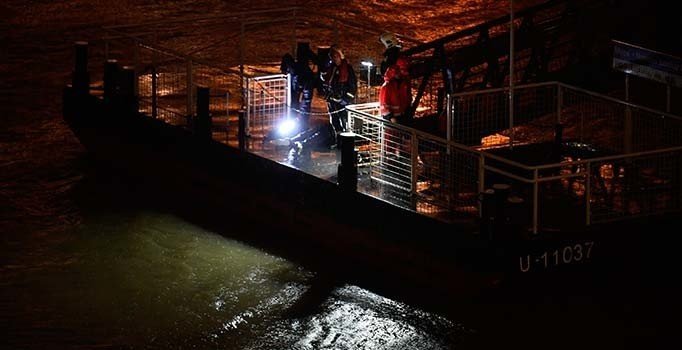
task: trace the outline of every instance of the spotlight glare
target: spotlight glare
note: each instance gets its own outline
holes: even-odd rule
[[[278,128],[278,132],[281,137],[285,137],[289,136],[296,127],[296,123],[295,119],[285,119],[279,124]]]

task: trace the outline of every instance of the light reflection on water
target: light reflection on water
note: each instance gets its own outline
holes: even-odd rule
[[[80,342],[91,342],[135,347],[186,348],[205,347],[259,349],[287,348],[306,349],[435,349],[448,348],[467,332],[461,327],[443,318],[386,298],[352,285],[326,285],[318,292],[321,277],[284,259],[200,228],[167,214],[137,211],[133,214],[110,214],[90,218],[76,231],[74,239],[57,249],[71,258],[60,268],[47,268],[33,273],[31,283],[46,293],[32,302],[35,310],[50,310],[41,315],[34,315],[33,326],[42,321],[70,334]]]

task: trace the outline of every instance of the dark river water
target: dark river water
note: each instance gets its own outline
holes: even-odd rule
[[[0,6],[0,233],[0,349],[89,349],[112,348],[235,349],[358,349],[601,348],[662,348],[677,330],[679,323],[664,320],[671,313],[679,317],[679,303],[653,303],[655,299],[675,300],[679,290],[671,280],[644,289],[647,272],[638,271],[629,282],[613,287],[609,278],[561,287],[558,294],[537,286],[527,292],[518,290],[496,297],[457,301],[439,308],[400,301],[399,293],[384,295],[312,267],[306,267],[231,238],[234,232],[213,232],[140,191],[107,174],[97,173],[86,153],[61,118],[61,89],[70,77],[73,41],[96,39],[101,25],[125,24],[177,15],[194,15],[270,6],[278,1],[133,1],[5,1]],[[338,2],[322,1],[304,3],[312,9],[340,6],[339,12],[350,11],[388,25],[400,24],[412,36],[425,40],[505,14],[509,3],[490,0],[444,1],[352,1]],[[258,228],[236,225],[234,230],[252,230]],[[520,7],[541,1],[517,1]]]

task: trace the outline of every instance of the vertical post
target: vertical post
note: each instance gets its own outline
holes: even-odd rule
[[[123,66],[119,75],[119,93],[120,99],[118,99],[121,104],[121,112],[126,116],[134,116],[138,111],[137,98],[135,94],[134,87],[135,71],[133,66]]]
[[[452,96],[449,92],[446,97],[446,131],[446,138],[448,142],[452,142],[453,111],[452,100]]]
[[[478,178],[478,191],[479,193],[483,192],[483,191],[485,187],[485,157],[481,153],[479,157]]]
[[[345,191],[354,192],[357,190],[357,157],[355,149],[355,134],[352,132],[343,132],[339,134],[341,146],[341,162],[338,167],[338,184],[341,189]]]
[[[562,122],[562,118],[563,98],[563,90],[562,85],[557,83],[557,98],[556,123],[559,124]]]
[[[493,228],[494,224],[495,216],[493,208],[495,191],[492,189],[487,189],[479,192],[479,202],[480,224],[479,232],[489,239],[493,239]]]
[[[627,155],[627,153],[631,153],[632,149],[632,112],[630,106],[626,104],[625,111],[624,139],[624,151]],[[625,101],[630,102],[629,84],[630,79],[630,75],[626,73],[625,76]]]
[[[247,94],[245,90],[244,81],[245,77],[244,76],[245,45],[245,25],[242,18],[241,23],[240,30],[239,53],[239,62],[240,82],[240,86],[242,93],[242,110],[247,103],[244,99]]]
[[[152,109],[151,114],[153,119],[157,119],[158,115],[158,71],[157,67],[158,61],[158,52],[154,47],[152,50],[152,56],[151,79],[151,107]],[[153,41],[154,39],[154,45],[156,48],[157,37],[155,31]]]
[[[506,209],[507,200],[510,194],[511,186],[507,184],[497,183],[492,186],[494,191],[492,209],[493,209],[494,223],[493,233],[495,236],[502,237],[499,235],[503,234],[504,228],[505,223],[507,215],[507,207]]]
[[[200,139],[208,141],[212,138],[211,132],[212,124],[209,108],[209,87],[199,86],[197,87],[196,110],[196,116],[195,121],[193,124],[193,128],[195,135],[199,137]]]
[[[240,151],[244,151],[246,148],[246,113],[244,109],[240,109],[238,112],[238,146]]]
[[[585,182],[585,189],[586,211],[585,216],[586,218],[586,224],[588,227],[591,223],[591,162],[584,163],[586,167]]]
[[[78,41],[74,43],[75,55],[75,63],[74,70],[72,73],[72,85],[76,95],[81,95],[81,96],[89,94],[89,89],[90,79],[88,69],[88,42],[84,41]]]
[[[527,223],[527,215],[525,209],[525,204],[523,199],[517,196],[509,196],[506,202],[506,206],[508,213],[506,216],[506,225],[505,229],[508,239],[521,239],[526,238],[525,230]]]
[[[666,112],[669,113],[670,113],[671,109],[671,87],[670,85],[666,85]]]
[[[266,110],[265,97],[265,93],[264,89],[261,88],[260,93],[260,101],[259,99],[260,107],[260,125],[262,131],[264,129],[266,125],[265,120]]]
[[[287,78],[286,85],[287,83],[286,92],[286,102],[287,112],[288,110],[287,117],[290,113],[290,109],[292,105],[292,77],[291,73],[288,73],[287,76],[286,80]]]
[[[532,225],[532,230],[533,234],[537,234],[538,228],[538,174],[538,170],[534,168],[533,181],[533,202]]]
[[[412,131],[410,140],[411,170],[411,186],[413,199],[417,193],[418,171],[418,151],[419,147],[417,135],[415,131]]]
[[[186,87],[187,95],[186,114],[190,119],[193,114],[193,88],[192,65],[192,61],[188,58],[186,62]]]
[[[371,73],[372,67],[371,65],[367,65],[368,72],[367,73],[367,101],[368,103],[371,102]]]
[[[225,102],[226,113],[225,115],[227,119],[226,120],[226,127],[229,127],[229,120],[230,112],[229,114],[230,102],[230,95],[229,91],[227,91],[225,97]]]
[[[513,148],[514,134],[514,51],[515,47],[514,36],[514,11],[513,0],[510,0],[510,40],[509,69],[509,119],[510,135],[509,140],[510,148]]]
[[[105,104],[110,104],[114,98],[117,93],[117,80],[119,73],[119,69],[117,60],[113,59],[108,59],[105,63],[103,81],[103,97]]]
[[[134,81],[134,92],[136,96],[139,96],[139,81],[138,77],[141,70],[140,63],[140,59],[139,44],[135,38],[134,40],[133,58],[134,66],[134,70],[135,74]]]
[[[296,52],[297,46],[297,36],[296,27],[297,23],[296,18],[296,12],[295,8],[292,12],[292,19],[293,27],[291,32],[292,34],[292,49],[291,51],[294,55],[294,57],[298,57]]]

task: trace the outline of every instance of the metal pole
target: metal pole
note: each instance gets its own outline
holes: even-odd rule
[[[156,50],[152,50],[152,58],[151,81],[151,114],[153,119],[156,119],[158,116],[158,88],[157,65],[157,54]]]
[[[242,20],[241,25],[240,32],[239,55],[239,61],[240,83],[240,88],[242,92],[242,104],[241,108],[244,109],[246,104],[245,98],[246,94],[244,84],[244,63],[245,37],[244,39],[245,33],[245,25]]]
[[[152,118],[156,119],[158,116],[158,79],[157,75],[158,67],[157,69],[158,59],[158,54],[156,49],[152,49],[152,58],[151,81],[151,98]],[[157,47],[158,41],[157,31],[154,31],[153,38],[154,47]]]
[[[536,169],[535,168],[533,178],[534,176],[533,187],[533,209],[532,228],[533,234],[537,234],[538,222],[538,170]]]
[[[558,88],[557,95],[558,93],[557,106],[557,116],[556,123],[559,124],[561,123],[561,115],[563,104],[563,89],[561,85],[557,85],[557,90]]]
[[[514,38],[514,11],[513,0],[510,0],[510,38],[509,77],[509,114],[510,136],[509,140],[510,148],[513,148],[514,134],[514,67],[514,45],[515,47]]]
[[[585,190],[586,208],[586,224],[588,227],[591,223],[591,215],[590,217],[591,211],[591,163],[589,162],[585,164],[586,168]]]
[[[294,55],[294,57],[299,57],[297,56],[296,55],[297,43],[297,39],[296,24],[297,26],[296,19],[296,11],[295,8],[292,12],[293,21],[292,22],[293,27],[292,30],[292,49],[291,51]]]
[[[371,102],[371,72],[372,66],[367,66],[368,71],[367,76],[367,102]]]
[[[412,193],[413,199],[417,193],[418,171],[418,141],[416,133],[412,131],[411,138],[411,142],[410,146],[411,150],[411,181]]]
[[[451,94],[448,93],[446,97],[446,109],[447,107],[446,114],[446,138],[448,142],[451,142],[452,140],[453,110],[452,102],[452,98]]]
[[[244,151],[246,148],[246,115],[245,110],[241,109],[238,112],[238,146],[240,151]]]
[[[286,92],[286,106],[288,111],[289,111],[292,105],[292,93],[291,95],[292,87],[292,77],[291,73],[287,73],[287,78],[286,85],[287,83]],[[287,112],[287,116],[291,115]]]
[[[626,105],[625,109],[624,136],[624,153],[632,153],[632,112],[630,106]],[[630,103],[630,99],[629,86],[630,86],[629,79],[630,75],[626,73],[625,78],[625,101]]]
[[[140,64],[139,43],[136,41],[134,41],[134,47],[133,58],[134,62],[135,76],[134,89],[135,95],[139,95],[139,81],[138,77],[139,73],[141,70]]]
[[[485,158],[482,153],[479,157],[478,178],[478,192],[479,194],[483,192],[485,188]],[[481,217],[483,217],[482,206],[480,202],[479,204],[479,213]]]

